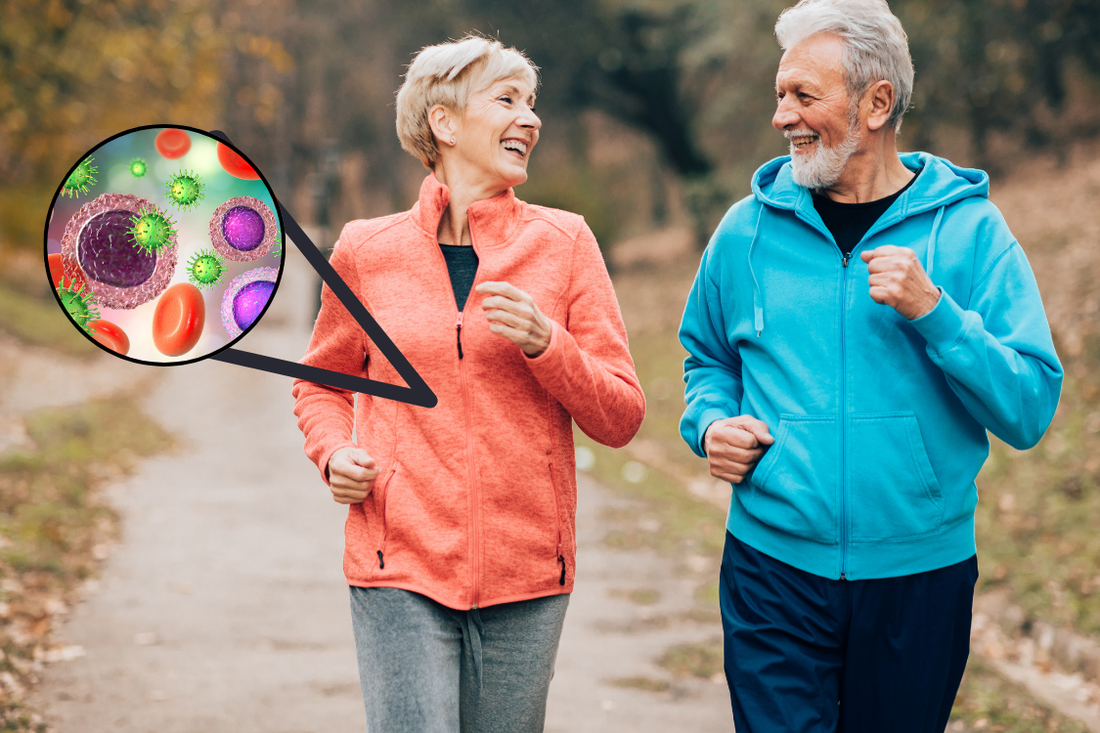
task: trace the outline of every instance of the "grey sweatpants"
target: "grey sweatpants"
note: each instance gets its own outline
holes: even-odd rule
[[[351,587],[351,612],[369,733],[542,733],[544,725],[545,705],[569,595],[558,595],[464,611],[450,609],[422,595],[401,589]]]

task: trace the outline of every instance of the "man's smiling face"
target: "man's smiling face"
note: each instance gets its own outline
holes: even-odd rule
[[[773,120],[773,126],[787,137],[791,144],[792,169],[796,183],[809,188],[827,188],[836,183],[859,143],[859,120],[851,104],[844,78],[844,42],[836,35],[818,34],[803,41],[783,54],[776,77],[777,108]]]

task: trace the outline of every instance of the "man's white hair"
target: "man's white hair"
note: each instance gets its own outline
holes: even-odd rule
[[[914,73],[906,34],[897,17],[892,14],[885,0],[801,0],[798,4],[783,11],[775,24],[776,38],[784,52],[819,32],[838,35],[845,44],[845,83],[851,100],[854,105],[872,84],[885,79],[893,85],[895,98],[890,120],[896,132],[899,128],[912,96]]]
[[[426,47],[420,51],[408,68],[405,79],[396,96],[397,132],[402,147],[415,156],[429,169],[433,169],[438,159],[439,151],[428,121],[428,111],[438,103],[459,115],[463,112],[471,93],[477,91],[473,86],[486,87],[501,79],[524,78],[533,88],[538,86],[538,68],[517,49],[504,47],[498,40],[470,34],[461,40]]]

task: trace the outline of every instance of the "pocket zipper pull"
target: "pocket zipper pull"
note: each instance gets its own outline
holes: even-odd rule
[[[566,566],[565,559],[563,555],[559,555],[557,560],[562,564],[561,573],[559,584],[562,586],[565,586],[566,576]]]
[[[381,550],[378,550],[377,553],[379,560],[379,567],[380,569],[384,569],[384,561],[383,554]]]

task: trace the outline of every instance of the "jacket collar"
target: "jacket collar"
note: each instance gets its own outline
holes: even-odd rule
[[[505,244],[520,223],[522,202],[515,197],[513,189],[509,188],[503,193],[491,198],[473,202],[467,212],[472,238],[477,249]],[[450,198],[449,188],[440,182],[432,171],[424,180],[421,186],[418,200],[411,210],[410,215],[414,222],[434,239],[437,235],[439,224],[449,204]]]

